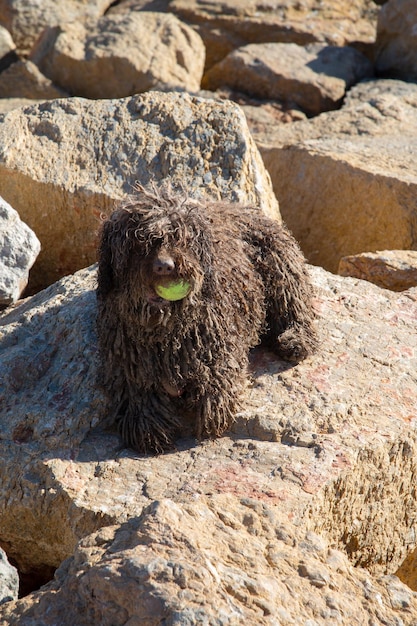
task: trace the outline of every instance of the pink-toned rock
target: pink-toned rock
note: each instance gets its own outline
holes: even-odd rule
[[[348,554],[354,564],[365,566],[375,574],[393,573],[415,546],[413,535],[417,511],[414,495],[417,466],[417,336],[414,329],[417,313],[417,289],[397,294],[356,279],[338,277],[318,268],[310,268],[317,293],[318,327],[322,343],[316,355],[293,368],[260,348],[252,354],[252,381],[244,407],[229,436],[198,444],[192,439],[181,439],[172,454],[150,457],[123,450],[116,434],[103,432],[101,424],[106,418],[106,401],[97,384],[97,341],[95,331],[95,270],[91,268],[61,281],[0,317],[0,471],[3,478],[0,488],[0,541],[23,572],[49,572],[74,551],[77,541],[104,525],[121,523],[137,515],[153,502],[168,498],[181,506],[206,501],[210,509],[215,498],[222,498],[224,519],[230,519],[246,498],[271,511],[289,535],[312,530]],[[269,531],[255,515],[252,535],[266,538]],[[241,563],[249,577],[252,565]]]
[[[340,261],[338,270],[338,274],[342,276],[350,276],[369,281],[383,288],[390,289],[394,291],[403,291],[413,287],[417,286],[417,251],[405,250],[396,250],[394,251],[385,251],[373,253],[365,253],[344,257]]]

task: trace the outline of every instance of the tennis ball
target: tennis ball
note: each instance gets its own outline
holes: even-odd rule
[[[190,291],[191,287],[190,283],[182,280],[178,280],[178,281],[170,283],[166,286],[160,285],[155,286],[155,291],[157,295],[166,300],[171,301],[177,301],[182,299],[186,297]]]

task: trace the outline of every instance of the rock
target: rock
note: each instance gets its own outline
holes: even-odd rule
[[[0,605],[6,602],[18,599],[19,581],[17,569],[11,565],[8,561],[6,554],[2,548],[0,548]]]
[[[14,42],[9,32],[4,28],[0,25],[0,72],[1,72],[18,59],[15,51],[16,47]]]
[[[40,251],[40,243],[34,232],[24,223],[20,219],[18,214],[4,199],[0,197],[0,308],[8,305],[18,299],[28,282],[29,271]]]
[[[13,64],[7,69],[0,73],[0,98],[48,99],[64,97],[67,95],[64,91],[54,86],[51,81],[44,76],[39,70],[36,65],[29,61],[20,61]]]
[[[415,32],[417,20],[417,6],[413,0],[391,0],[381,8],[378,19],[377,34],[375,48],[375,67],[379,76],[395,78],[412,81],[417,81],[417,45]]]
[[[304,45],[315,42],[319,42],[339,46],[353,43],[357,46],[366,47],[372,45],[375,38],[377,10],[372,0],[308,0],[300,3],[295,0],[272,0],[266,3],[255,0],[224,0],[220,3],[215,0],[172,0],[168,9],[195,27],[203,39],[207,50],[207,69],[219,61],[232,51],[249,43],[277,42]]]
[[[342,276],[353,276],[373,283],[383,288],[390,289],[394,291],[402,291],[417,286],[417,251],[403,250],[396,250],[394,251],[386,251],[374,253],[363,253],[359,255],[355,255],[342,258],[339,263],[338,274]]]
[[[417,85],[394,81],[379,80],[361,83],[351,89],[341,110],[325,113],[311,120],[277,126],[254,136],[272,180],[283,219],[298,240],[309,261],[336,273],[341,257],[371,251],[391,249],[416,249],[416,186],[415,155],[417,151]]]
[[[74,98],[51,101],[11,111],[0,122],[0,186],[5,199],[11,203],[37,234],[42,244],[42,251],[31,275],[31,288],[35,290],[96,260],[96,240],[101,214],[111,210],[116,200],[132,191],[135,180],[146,183],[152,178],[159,180],[168,176],[194,194],[209,194],[215,197],[254,203],[271,216],[279,217],[278,207],[267,173],[247,127],[243,113],[237,105],[194,97],[185,94],[152,92],[123,100],[90,101]]]
[[[179,88],[195,92],[199,89],[203,71],[205,51],[203,42],[195,31],[181,22],[172,14],[134,11],[126,14],[103,17],[94,24],[75,22],[46,30],[33,50],[31,58],[49,78],[62,88],[74,95],[89,98],[120,98],[153,89]]]
[[[17,50],[20,56],[27,56],[35,42],[45,27],[58,25],[73,21],[82,22],[89,18],[96,19],[101,16],[112,3],[112,0],[97,0],[93,2],[81,2],[77,0],[68,0],[64,2],[58,2],[54,0],[15,0],[0,0],[0,22],[11,34],[16,45]]]
[[[29,597],[0,609],[0,624],[27,626],[34,624],[72,626],[139,624],[146,626],[157,624],[213,624],[236,625],[246,623],[262,626],[273,624],[339,624],[347,626],[367,623],[404,624],[417,617],[417,597],[393,576],[370,582],[367,572],[352,567],[345,556],[331,549],[323,541],[318,551],[308,537],[298,540],[288,535],[282,540],[280,525],[271,508],[248,498],[242,501],[222,496],[180,504],[168,499],[155,502],[144,510],[142,514],[119,527],[109,526],[81,541],[73,557],[65,562],[56,573],[55,581]]]
[[[214,90],[225,85],[261,98],[270,98],[299,106],[302,110],[312,115],[339,107],[347,88],[363,79],[373,75],[372,65],[364,55],[351,47],[340,47],[317,44],[302,46],[294,44],[265,43],[247,45],[231,53],[206,73],[203,85],[208,89]]]
[[[97,340],[95,332],[95,270],[91,267],[48,288],[0,317],[0,474],[0,542],[24,573],[49,572],[74,552],[77,541],[105,525],[125,523],[154,502],[169,498],[180,506],[207,500],[209,508],[220,497],[224,523],[240,532],[232,517],[246,498],[273,512],[280,524],[280,538],[313,531],[336,548],[346,550],[354,565],[365,566],[375,575],[393,574],[416,545],[417,504],[414,496],[417,455],[416,407],[417,397],[417,337],[415,331],[417,289],[397,294],[358,280],[331,275],[319,268],[310,268],[317,291],[318,326],[323,342],[317,355],[292,368],[261,348],[252,354],[252,384],[244,407],[229,436],[197,444],[193,439],[179,439],[176,450],[163,456],[144,456],[121,448],[118,435],[102,430],[106,419],[106,402],[97,384]],[[295,571],[310,585],[328,595],[331,589],[326,568],[315,561],[313,548],[303,548],[303,567]],[[244,517],[250,535],[267,541],[271,529],[248,511]],[[253,561],[241,560],[242,567],[249,577]],[[321,540],[309,538],[319,551]]]

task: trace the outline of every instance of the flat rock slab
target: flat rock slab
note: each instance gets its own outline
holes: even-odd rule
[[[264,2],[253,0],[224,0],[220,3],[216,0],[172,0],[168,8],[196,28],[204,40],[207,50],[207,67],[211,67],[233,50],[249,43],[273,42],[294,43],[301,45],[317,42],[343,46],[352,43],[368,45],[375,41],[377,10],[374,4],[368,0],[309,0],[301,2],[294,0],[271,0]]]
[[[361,83],[351,89],[341,110],[322,114],[316,118],[289,125],[278,125],[267,133],[254,134],[256,141],[272,180],[283,218],[300,244],[309,261],[336,273],[341,257],[366,252],[391,249],[417,249],[417,179],[414,156],[417,152],[417,85],[400,81],[380,80]]]
[[[101,425],[106,416],[106,402],[96,383],[97,355],[95,328],[95,271],[93,267],[63,280],[2,315],[0,330],[0,471],[3,477],[0,494],[0,540],[25,573],[55,567],[72,552],[78,540],[104,525],[124,522],[155,501],[166,498],[181,504],[222,494],[241,500],[248,497],[274,509],[282,524],[323,534],[334,545],[346,550],[355,564],[365,565],[376,574],[393,573],[415,546],[417,507],[414,494],[417,465],[417,337],[414,329],[417,317],[417,290],[396,294],[361,281],[334,276],[319,268],[310,268],[317,291],[318,324],[322,342],[318,354],[293,368],[259,348],[252,355],[252,381],[245,406],[229,436],[200,444],[190,439],[179,440],[176,451],[162,456],[141,456],[122,448],[117,434],[103,432]]]
[[[234,51],[208,71],[204,78],[203,86],[213,90],[225,86],[265,99],[275,99],[288,104],[296,105],[309,115],[317,115],[324,111],[335,109],[339,107],[347,89],[361,80],[373,75],[372,63],[362,54],[349,46],[342,47],[313,44],[301,46],[295,44],[273,43],[250,44]]]
[[[359,255],[354,255],[342,258],[339,264],[338,274],[344,276],[351,276],[366,280],[375,284],[383,288],[390,289],[394,291],[403,291],[417,286],[417,251],[405,250],[390,250],[373,253],[363,253]]]
[[[190,27],[171,14],[133,11],[129,13],[103,17],[97,21],[68,23],[45,31],[33,49],[31,58],[50,79],[72,95],[90,98],[120,98],[154,89],[183,89],[194,92],[199,89],[204,67],[205,49],[200,36]]]
[[[278,206],[269,177],[249,131],[244,115],[237,104],[193,97],[185,93],[150,92],[144,95],[118,100],[90,101],[78,98],[56,100],[13,110],[0,119],[0,185],[4,198],[18,211],[22,218],[36,233],[42,243],[42,251],[31,275],[31,286],[34,291],[96,260],[97,232],[100,226],[100,216],[111,211],[116,201],[132,191],[136,180],[146,184],[150,179],[159,180],[169,177],[175,183],[183,185],[191,195],[203,195],[255,204],[269,216],[279,218]]]

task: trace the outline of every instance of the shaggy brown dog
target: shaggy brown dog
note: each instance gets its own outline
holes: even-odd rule
[[[302,254],[295,240],[283,226],[261,215],[258,209],[221,202],[201,202],[173,192],[169,187],[146,189],[138,185],[137,194],[114,212],[104,224],[99,252],[98,290],[98,330],[103,382],[108,391],[121,435],[126,445],[141,451],[162,451],[170,447],[187,420],[191,418],[196,436],[218,436],[232,424],[245,383],[249,350],[263,339],[282,358],[296,362],[310,354],[316,345],[310,287]]]

